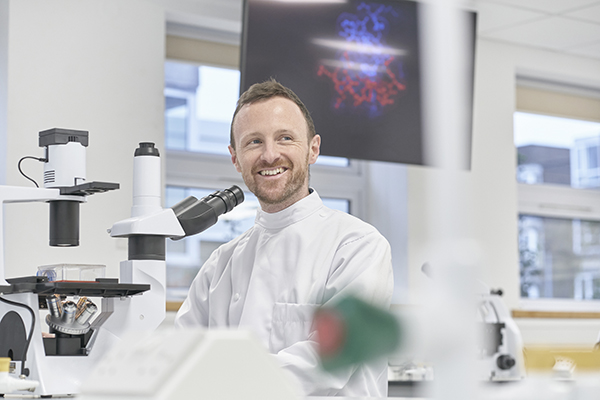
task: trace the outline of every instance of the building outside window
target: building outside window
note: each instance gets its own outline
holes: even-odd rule
[[[517,181],[519,185],[519,228],[520,290],[524,304],[533,305],[529,300],[570,300],[568,308],[577,307],[575,300],[591,300],[586,304],[600,309],[596,300],[600,300],[600,168],[599,159],[600,122],[592,119],[552,115],[545,110],[535,112],[517,111],[514,116],[514,137],[517,154]]]

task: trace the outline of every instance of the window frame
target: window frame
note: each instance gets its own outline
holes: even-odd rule
[[[515,112],[521,112],[600,122],[600,93],[580,87],[572,87],[567,85],[523,77],[517,77],[516,100]],[[600,221],[600,189],[577,188],[553,184],[535,184],[517,183],[517,209],[518,215],[529,215],[543,217],[573,219],[580,219],[592,221]],[[519,302],[521,310],[536,312],[600,312],[600,300],[550,299],[530,299],[521,297]]]

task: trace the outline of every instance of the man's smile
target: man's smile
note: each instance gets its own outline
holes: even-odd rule
[[[273,176],[278,175],[283,173],[288,169],[284,167],[277,167],[279,168],[269,169],[259,171],[259,175],[264,176]]]

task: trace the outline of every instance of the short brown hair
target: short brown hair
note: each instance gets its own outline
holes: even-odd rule
[[[314,137],[316,133],[313,121],[309,111],[297,95],[290,89],[284,86],[272,78],[264,82],[253,84],[250,88],[243,93],[238,100],[236,109],[233,115],[230,131],[230,145],[235,149],[235,143],[233,131],[233,127],[235,119],[240,110],[246,105],[276,97],[282,97],[293,101],[300,109],[304,116],[308,130],[308,137],[309,141]]]

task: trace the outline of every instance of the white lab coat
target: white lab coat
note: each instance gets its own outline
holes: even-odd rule
[[[387,309],[390,305],[393,287],[390,245],[386,239],[372,226],[348,214],[325,207],[315,190],[310,195],[284,210],[270,214],[259,210],[253,227],[239,237],[215,250],[199,272],[192,284],[187,298],[178,312],[175,323],[179,326],[236,327],[252,330],[286,370],[296,377],[306,395],[360,397],[358,396],[387,397],[387,359],[382,359],[331,374],[320,371],[313,333],[310,328],[314,309],[349,293]]]

